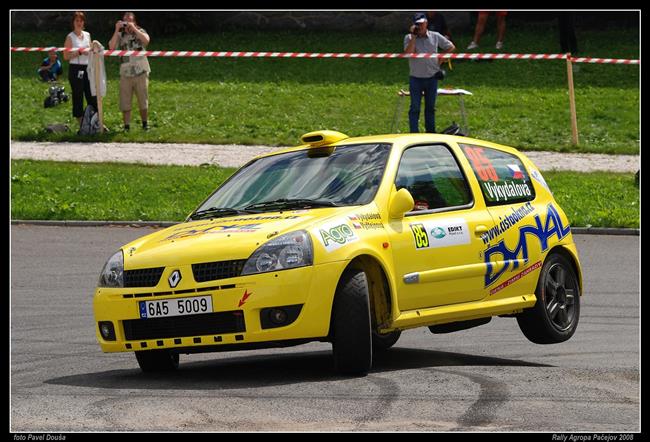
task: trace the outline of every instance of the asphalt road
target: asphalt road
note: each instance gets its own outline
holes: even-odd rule
[[[106,228],[15,225],[11,227],[11,362],[10,431],[342,431],[539,431],[640,432],[640,334],[639,236],[575,235],[583,266],[585,283],[580,322],[575,336],[566,343],[544,346],[532,344],[522,335],[514,319],[500,317],[481,327],[445,335],[431,335],[427,328],[406,331],[395,347],[376,359],[373,371],[364,378],[337,377],[331,371],[331,346],[320,342],[286,349],[182,355],[179,372],[152,376],[141,373],[132,353],[103,354],[95,341],[92,302],[94,286],[105,260],[121,245],[148,232],[151,228]]]

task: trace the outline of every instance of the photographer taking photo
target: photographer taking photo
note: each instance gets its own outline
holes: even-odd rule
[[[123,114],[124,130],[129,131],[130,125],[132,102],[134,92],[137,97],[143,130],[148,130],[148,87],[150,68],[146,55],[121,57],[120,74],[120,109]],[[109,42],[109,49],[140,51],[144,50],[150,41],[150,37],[145,30],[137,25],[135,14],[131,12],[126,12],[121,20],[117,21],[115,25],[115,31]]]
[[[443,75],[437,58],[409,58],[409,85],[410,97],[409,120],[410,132],[415,133],[419,132],[419,119],[421,102],[423,93],[425,102],[425,128],[427,133],[435,133],[435,103],[437,95],[438,80],[442,79]],[[410,32],[404,38],[404,53],[437,53],[439,47],[446,53],[454,51],[455,47],[452,42],[439,33],[427,29],[428,20],[424,13],[416,13],[413,18],[413,24],[410,28]]]

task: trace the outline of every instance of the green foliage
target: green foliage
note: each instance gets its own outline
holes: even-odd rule
[[[391,132],[398,100],[397,90],[408,87],[408,61],[396,59],[280,59],[172,58],[150,57],[151,67],[149,133],[138,130],[139,115],[134,106],[132,128],[129,133],[121,133],[122,118],[118,108],[118,59],[107,56],[108,94],[104,101],[105,123],[111,132],[93,139],[103,141],[137,141],[295,145],[303,133],[319,129],[339,130],[352,136]],[[580,64],[575,79],[580,145],[572,147],[565,61],[516,61],[488,62],[454,61],[442,86],[464,88],[474,93],[465,100],[471,135],[526,150],[546,150],[638,154],[640,141],[639,116],[639,66]],[[341,52],[401,52],[403,34],[371,32],[296,32],[292,31],[244,32],[235,31],[175,36],[152,35],[151,50],[203,50]],[[38,80],[35,72],[43,53],[11,53],[11,138],[20,140],[81,141],[74,131],[62,134],[46,134],[43,127],[53,123],[66,123],[76,129],[69,102],[50,109],[42,108],[48,88]],[[580,31],[578,37],[583,56],[622,58],[639,58],[639,29]],[[509,30],[505,51],[515,53],[555,53],[559,51],[556,32],[548,32],[548,24]],[[441,130],[453,121],[461,122],[457,97],[440,97],[437,103],[437,129]],[[62,45],[63,32],[59,35],[39,33],[12,33],[12,46]],[[454,32],[458,52],[463,52],[472,36]],[[407,112],[408,102],[405,98],[398,126],[400,132],[408,131]],[[493,52],[494,36],[489,29],[482,40],[486,52]],[[93,31],[93,36],[106,44],[110,36],[107,30]],[[66,76],[61,80],[70,92]]]
[[[211,166],[196,167],[184,166],[152,166],[110,163],[95,164],[20,160],[11,162],[11,219],[90,220],[126,220],[181,221],[235,170]],[[568,216],[572,226],[617,227],[639,227],[639,188],[634,182],[634,174],[551,172],[545,172],[544,176],[554,193],[555,198]]]

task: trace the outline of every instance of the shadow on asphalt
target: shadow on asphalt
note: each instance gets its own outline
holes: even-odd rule
[[[313,352],[251,356],[183,363],[183,354],[179,368],[176,372],[148,374],[142,373],[139,368],[104,371],[54,378],[44,382],[48,384],[101,388],[123,389],[168,390],[180,389],[184,390],[229,389],[252,388],[296,384],[300,383],[349,379],[334,372],[331,351],[311,351]],[[453,366],[497,366],[552,367],[548,365],[516,360],[428,350],[403,348],[397,347],[375,355],[371,374],[385,372],[413,369]]]

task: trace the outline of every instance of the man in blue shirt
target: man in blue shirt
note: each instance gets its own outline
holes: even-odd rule
[[[419,123],[420,109],[423,93],[425,104],[425,128],[427,133],[435,133],[435,104],[437,93],[437,83],[442,74],[437,58],[409,58],[409,86],[411,102],[409,112],[409,120],[410,132],[415,133],[419,132]],[[427,29],[428,21],[424,13],[416,13],[413,18],[413,24],[410,29],[410,33],[404,37],[404,53],[437,53],[440,47],[444,53],[452,52],[455,48],[454,44],[441,34]]]
[[[56,81],[58,76],[62,73],[62,66],[57,54],[56,51],[53,50],[48,53],[48,57],[44,59],[41,65],[37,71],[42,81]]]

